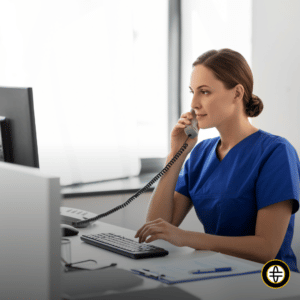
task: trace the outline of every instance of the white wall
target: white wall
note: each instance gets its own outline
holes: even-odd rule
[[[193,62],[197,59],[197,57],[210,50],[215,49],[230,48],[242,54],[251,68],[252,48],[251,38],[252,10],[252,0],[183,0],[181,4],[182,16],[182,41],[181,86],[181,99],[182,113],[189,111],[191,106],[192,96],[189,88]],[[199,136],[198,143],[206,139],[219,136],[219,131],[215,128],[201,129]],[[250,124],[253,120],[249,118]]]
[[[299,37],[300,19],[300,1],[296,0],[283,1],[277,0],[254,0],[253,3],[252,62],[252,69],[254,80],[254,88],[253,93],[261,98],[264,104],[264,111],[257,117],[252,119],[254,126],[272,134],[284,137],[292,144],[300,156],[300,138],[299,131],[300,125],[299,112],[300,106],[299,102],[300,98],[300,91],[299,87],[300,77],[300,60],[299,51],[300,41]],[[299,261],[300,259],[300,211],[296,213],[294,234],[292,247]]]
[[[299,47],[300,45],[299,33],[300,23],[300,1],[296,0],[283,1],[277,0],[253,0],[253,27],[252,40],[253,44],[252,59],[252,70],[254,78],[254,88],[253,93],[261,98],[264,104],[264,111],[257,117],[252,119],[254,126],[270,133],[284,137],[294,146],[299,156],[300,152],[300,135],[298,134],[300,126],[299,112],[300,106],[300,91],[299,87],[300,75],[299,71],[300,65]]]

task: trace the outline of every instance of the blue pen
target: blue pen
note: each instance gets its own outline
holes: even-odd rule
[[[212,273],[221,272],[232,271],[232,268],[230,267],[225,267],[221,268],[215,268],[205,269],[189,271],[189,273],[194,274],[199,274]]]

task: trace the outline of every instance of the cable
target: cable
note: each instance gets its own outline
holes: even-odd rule
[[[160,177],[166,173],[173,164],[185,150],[188,146],[187,141],[191,135],[188,135],[188,137],[181,148],[180,149],[172,159],[161,172],[156,175],[146,186],[141,189],[124,203],[112,209],[105,213],[104,213],[92,218],[77,222],[72,222],[73,226],[78,228],[82,227],[86,227],[84,226],[80,226],[94,221],[107,216],[125,207],[132,201],[151,187],[152,184],[157,181]]]

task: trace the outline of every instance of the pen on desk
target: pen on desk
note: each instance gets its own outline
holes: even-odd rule
[[[196,270],[189,271],[190,274],[197,274],[212,273],[221,272],[232,271],[232,268],[230,267],[224,267],[222,268],[215,268]]]

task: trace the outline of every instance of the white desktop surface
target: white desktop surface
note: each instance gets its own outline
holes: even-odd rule
[[[171,285],[161,283],[155,280],[146,278],[141,276],[144,280],[142,285],[125,291],[129,292],[137,290],[161,287],[175,286],[197,297],[202,300],[227,300],[241,299],[245,300],[256,299],[284,299],[285,297],[300,296],[300,274],[295,272],[291,272],[290,280],[284,287],[277,289],[273,289],[266,286],[262,280],[261,273],[229,277],[182,283]],[[136,232],[132,230],[97,221],[89,227],[79,229],[79,233],[77,236],[67,237],[71,242],[71,261],[76,262],[81,260],[92,259],[97,260],[99,266],[106,266],[112,263],[117,263],[117,267],[128,270],[136,268],[149,268],[151,271],[151,266],[155,260],[159,260],[163,263],[170,261],[177,261],[181,259],[210,256],[216,253],[211,251],[198,251],[189,247],[177,247],[163,240],[157,240],[149,244],[161,247],[169,251],[168,255],[164,257],[140,259],[136,260],[105,250],[83,242],[80,238],[81,234],[114,233],[138,241],[134,236]],[[247,260],[247,262],[257,266],[257,269],[262,269],[263,264],[258,263]],[[239,258],[228,256],[233,260],[242,260]],[[105,295],[116,293],[109,290]]]

